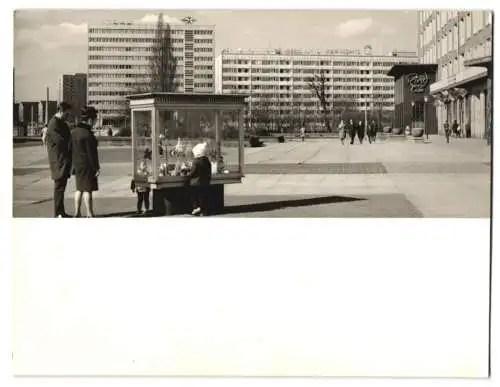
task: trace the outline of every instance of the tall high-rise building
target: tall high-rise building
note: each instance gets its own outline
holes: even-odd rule
[[[373,53],[370,45],[361,50],[348,49],[336,50],[265,49],[261,50],[224,50],[216,59],[217,76],[217,91],[223,93],[241,93],[250,96],[247,117],[248,122],[255,122],[262,113],[263,108],[268,116],[272,116],[272,128],[276,131],[276,121],[286,128],[296,128],[305,122],[312,130],[322,127],[321,104],[310,83],[311,78],[316,77],[316,85],[322,85],[328,106],[328,119],[335,124],[342,118],[346,118],[345,111],[356,112],[362,117],[365,110],[373,114],[376,110],[390,122],[394,109],[394,78],[385,75],[393,65],[399,63],[418,63],[419,59],[415,52],[393,52],[385,54]]]
[[[439,129],[442,133],[445,120],[451,125],[456,120],[464,134],[474,137],[484,137],[488,136],[491,123],[492,91],[492,11],[418,11],[418,48],[422,63],[438,65],[436,81],[430,85],[430,92],[436,102]]]
[[[73,119],[78,119],[81,110],[87,103],[87,74],[81,73],[77,73],[75,74],[64,74],[60,76],[58,83],[58,101],[59,103],[63,101],[70,103],[72,106],[72,111]]]
[[[127,103],[125,96],[141,88],[147,89],[150,84],[151,74],[150,59],[153,55],[154,45],[156,39],[157,23],[127,22],[113,21],[98,25],[88,25],[88,103],[98,109],[100,125],[109,126],[122,126],[127,109]],[[214,91],[215,55],[214,26],[187,24],[182,25],[172,24],[170,28],[171,40],[173,53],[177,61],[175,79],[178,86],[176,91],[181,92],[209,93]]]

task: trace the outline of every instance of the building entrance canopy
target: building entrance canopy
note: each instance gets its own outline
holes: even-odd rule
[[[487,68],[475,67],[470,67],[452,76],[440,81],[434,83],[430,85],[430,93],[433,94],[457,87],[476,80],[487,77],[488,73]]]

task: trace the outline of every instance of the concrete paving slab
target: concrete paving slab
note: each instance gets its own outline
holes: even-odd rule
[[[490,185],[490,148],[481,140],[471,140],[457,139],[448,145],[437,136],[430,144],[413,144],[403,141],[391,141],[341,146],[339,139],[307,140],[303,142],[291,142],[270,144],[262,148],[245,148],[245,158],[249,172],[241,184],[229,185],[225,188],[227,197],[236,199],[267,197],[272,198],[311,195],[334,195],[385,197],[382,201],[387,207],[384,213],[376,204],[372,209],[372,215],[393,216],[398,206],[391,206],[388,197],[402,197],[416,208],[420,215],[434,217],[489,217]],[[45,149],[36,147],[14,148],[13,207],[37,214],[36,205],[47,205],[51,213],[52,183],[48,170]],[[136,200],[130,189],[130,149],[124,148],[107,149],[103,147],[102,152],[102,174],[99,180],[100,190],[94,196],[100,200]],[[67,192],[70,197],[74,189],[74,179],[70,179]],[[310,214],[309,210],[290,210],[298,216]],[[276,216],[280,211],[262,212],[268,216]],[[362,212],[353,212],[352,216],[368,211],[369,204]]]

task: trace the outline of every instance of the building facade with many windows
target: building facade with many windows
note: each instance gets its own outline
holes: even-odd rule
[[[59,77],[58,84],[58,103],[63,101],[72,104],[72,115],[75,120],[79,117],[81,110],[87,103],[87,74],[81,73],[77,73],[75,74],[64,74]]]
[[[492,58],[492,11],[418,11],[418,50],[423,64],[438,64],[436,80],[430,87],[430,93],[434,98],[437,109],[438,126],[442,134],[445,121],[451,126],[455,119],[459,125],[463,135],[474,137],[489,137],[491,118],[492,76],[491,72]]]
[[[112,22],[96,25],[88,25],[88,103],[99,110],[99,126],[118,126],[123,124],[123,119],[128,108],[125,96],[139,89],[147,89],[151,78],[150,59],[153,55],[154,44],[156,37],[157,27],[155,23],[127,22]],[[177,62],[175,80],[178,86],[177,91],[207,93],[214,92],[215,57],[214,52],[215,45],[214,26],[190,24],[179,25],[173,24],[169,26],[173,53]]]
[[[363,112],[367,110],[370,114],[376,111],[391,121],[394,108],[394,79],[385,74],[395,63],[418,63],[419,59],[416,53],[406,52],[394,52],[382,55],[373,53],[368,45],[364,50],[303,50],[297,49],[223,50],[216,60],[216,75],[217,91],[221,93],[241,93],[249,96],[247,119],[253,127],[263,113],[273,118],[269,121],[273,130],[281,129],[274,124],[278,122],[287,129],[296,130],[298,126],[304,125],[310,130],[325,130],[324,123],[321,116],[323,110],[319,99],[310,85],[311,78],[315,78],[315,84],[323,90],[327,101],[327,116],[334,127],[350,111]]]

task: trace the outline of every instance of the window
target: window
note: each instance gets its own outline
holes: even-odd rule
[[[414,108],[414,121],[419,121],[423,122],[424,120],[424,106],[423,102],[416,102]],[[389,104],[385,106],[388,106],[392,103],[387,103]]]

